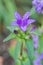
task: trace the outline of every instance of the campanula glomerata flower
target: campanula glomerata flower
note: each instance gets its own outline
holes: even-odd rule
[[[18,12],[15,12],[15,14],[16,20],[12,22],[11,23],[12,26],[18,26],[24,33],[26,30],[28,25],[34,22],[36,21],[34,19],[30,19],[29,16],[30,16],[30,12],[26,12],[22,18]]]
[[[25,35],[27,36],[29,36],[29,34],[27,35],[25,33],[26,31],[28,26],[32,23],[36,22],[36,20],[29,18],[30,14],[30,12],[26,12],[22,18],[18,12],[15,12],[15,14],[16,20],[12,22],[11,21],[11,26],[18,26],[21,31],[22,29],[22,32],[24,32]],[[34,34],[31,34],[33,40],[34,46],[34,48],[37,48],[38,46],[38,36]],[[36,26],[33,26],[30,30],[30,32],[34,31],[36,28]],[[14,33],[18,33],[15,29],[14,32]],[[28,29],[28,31],[29,31],[29,30]],[[23,34],[23,33],[22,33],[22,34]]]

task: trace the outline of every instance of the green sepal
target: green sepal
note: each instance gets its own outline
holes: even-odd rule
[[[14,38],[16,38],[16,35],[13,33],[12,33],[4,39],[3,42],[6,42]]]

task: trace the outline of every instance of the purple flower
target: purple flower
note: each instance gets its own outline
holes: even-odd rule
[[[12,22],[11,23],[12,26],[18,26],[24,33],[26,30],[28,25],[34,22],[36,21],[34,19],[30,19],[29,16],[30,16],[30,12],[26,12],[26,15],[25,13],[23,17],[22,18],[18,12],[15,12],[15,14],[16,20]]]
[[[35,25],[31,27],[33,28],[30,29],[30,32],[34,32],[32,31],[36,30],[37,27]]]
[[[43,0],[33,0],[32,3],[35,8],[36,12],[43,14]]]
[[[34,48],[38,48],[38,36],[34,34],[32,36],[34,44]]]
[[[34,43],[34,48],[37,49],[38,47],[38,35],[34,34],[32,34],[32,38]],[[30,32],[34,32],[37,28],[36,26],[33,26],[30,31]]]
[[[34,55],[37,59],[38,55],[39,55],[37,50],[34,51]]]
[[[40,62],[43,61],[43,53],[42,53],[33,61],[33,65],[43,65],[43,63]]]

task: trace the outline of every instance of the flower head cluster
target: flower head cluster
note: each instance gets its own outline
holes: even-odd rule
[[[10,25],[17,26],[24,32],[26,31],[28,25],[34,22],[36,21],[34,19],[30,19],[29,16],[30,16],[30,12],[26,12],[26,15],[25,13],[23,17],[22,18],[18,12],[15,12],[15,14],[16,20],[10,23],[12,24]]]
[[[39,13],[43,14],[43,0],[33,0],[32,3],[35,8],[35,11]]]

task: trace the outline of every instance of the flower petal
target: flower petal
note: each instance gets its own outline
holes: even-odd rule
[[[31,27],[33,28],[30,29],[30,32],[33,32],[37,27],[35,25]]]
[[[22,26],[22,20],[17,20],[17,22],[18,26]]]
[[[33,0],[32,3],[33,5],[37,5],[37,0]]]
[[[15,12],[15,15],[16,19],[21,19],[21,17],[19,13],[17,12]]]
[[[11,26],[16,26],[17,24],[16,20],[15,22],[14,20],[12,23],[11,21]]]
[[[28,19],[30,15],[30,12],[26,12],[23,17],[23,21],[25,19]]]
[[[36,35],[32,35],[33,40],[34,44],[34,48],[37,48],[38,46],[38,36]]]
[[[34,56],[37,58],[39,55],[37,50],[34,51]]]
[[[27,27],[25,26],[23,26],[25,27],[21,26],[21,30],[24,32],[25,32]]]
[[[39,57],[40,57],[41,61],[43,58],[43,52],[42,52]]]
[[[42,60],[43,60],[43,51],[42,53],[37,55],[39,56],[33,61],[33,65],[41,65],[43,64],[39,62]]]
[[[29,19],[28,21],[28,25],[35,22],[37,21],[33,19]]]

